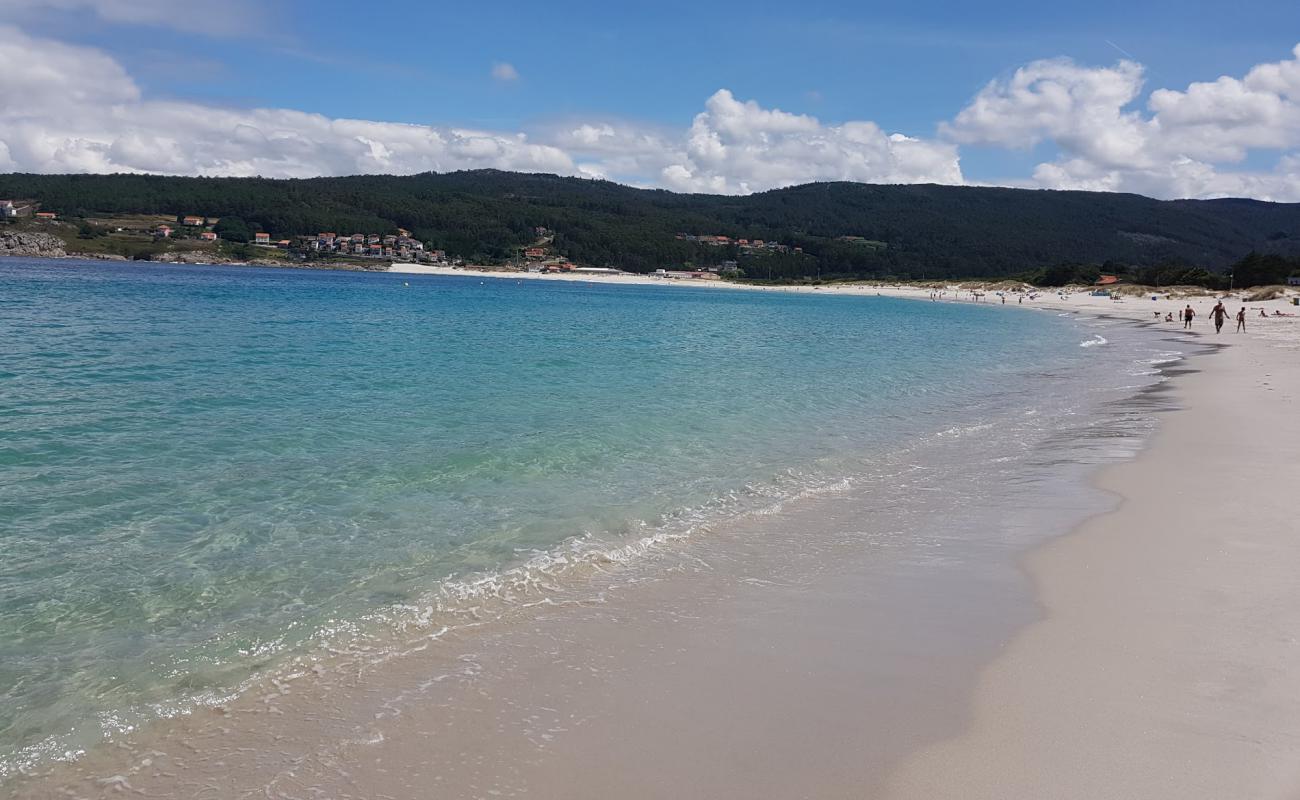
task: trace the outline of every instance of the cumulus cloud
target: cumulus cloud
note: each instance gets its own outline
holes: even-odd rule
[[[568,148],[596,158],[583,166],[591,173],[642,176],[646,182],[679,191],[725,193],[746,193],[820,180],[840,180],[891,183],[933,182],[944,183],[963,182],[955,145],[886,133],[870,121],[852,121],[830,126],[813,117],[763,107],[754,101],[741,101],[724,88],[711,96],[684,136],[610,124],[581,124],[565,132],[560,141]]]
[[[0,28],[0,111],[0,153],[6,153],[11,169],[44,172],[153,172],[223,176],[252,175],[287,177],[365,173],[407,173],[488,167],[526,171],[577,172],[571,158],[559,148],[529,141],[527,135],[345,119],[282,109],[230,109],[191,103],[147,100],[120,64],[97,50],[32,38],[12,27]]]
[[[869,121],[826,125],[813,118],[736,100],[726,89],[715,93],[685,133],[627,123],[582,122],[552,130],[540,141],[523,134],[333,118],[286,109],[236,109],[147,99],[121,65],[99,50],[33,38],[13,27],[0,27],[0,84],[0,152],[9,168],[42,172],[151,172],[224,176],[251,175],[286,177],[363,173],[407,173],[487,167],[601,177],[686,191],[742,193],[816,180],[961,182],[955,146],[888,134]],[[518,76],[512,66],[498,63],[492,73],[501,80]]]
[[[493,78],[499,81],[506,82],[510,82],[518,80],[520,76],[517,70],[512,64],[505,62],[497,62],[492,67],[490,73]]]
[[[1143,91],[1144,71],[1140,65],[1127,60],[1110,67],[1087,67],[1063,58],[1031,62],[1006,79],[991,81],[941,132],[953,142],[1027,148],[1047,139],[1057,146],[1061,156],[1034,169],[1033,181],[1045,187],[1137,192],[1162,197],[1200,197],[1241,195],[1280,200],[1300,200],[1300,171],[1296,170],[1297,158],[1286,152],[1300,146],[1300,49],[1297,45],[1290,60],[1256,66],[1242,79],[1226,76],[1211,82],[1192,83],[1185,90],[1157,89],[1150,94],[1144,110],[1133,107]],[[1253,149],[1280,153],[1274,170],[1263,172],[1233,170]]]
[[[0,169],[42,172],[134,172],[285,177],[492,168],[589,176],[689,192],[746,193],[820,180],[890,183],[964,183],[959,147],[970,145],[1028,149],[1047,142],[1056,153],[1026,177],[1009,181],[1046,187],[1138,192],[1159,197],[1245,196],[1300,201],[1300,45],[1290,59],[1256,66],[1245,75],[1151,92],[1143,106],[1144,69],[1132,60],[1095,68],[1064,59],[1034,61],[987,85],[931,139],[887,131],[867,119],[832,122],[767,106],[718,89],[685,129],[618,120],[585,118],[520,133],[336,118],[278,107],[245,109],[148,98],[118,61],[100,50],[30,36],[13,26],[0,27]],[[84,8],[128,22],[143,9],[171,8],[173,0],[41,0],[51,7]],[[1276,156],[1273,169],[1240,169],[1240,162],[1261,151]],[[497,63],[492,76],[505,82],[519,78],[511,64]],[[36,0],[0,0],[0,8],[32,5]]]

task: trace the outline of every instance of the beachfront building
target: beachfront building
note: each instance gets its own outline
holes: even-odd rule
[[[204,218],[200,216],[184,216],[182,220],[183,225],[191,227],[200,227],[204,225]]]
[[[199,239],[206,241],[215,241],[218,239],[218,235],[214,232],[210,231],[205,231],[199,234]]]
[[[57,219],[57,214],[53,212],[37,212],[34,216],[38,219],[47,220],[51,221]]]
[[[683,280],[720,280],[721,278],[717,272],[705,270],[670,270],[660,268],[649,274],[653,277],[668,279]]]
[[[9,200],[0,200],[0,217],[12,218],[17,216],[17,209],[14,203]]]
[[[270,245],[271,243],[269,233],[261,232],[254,233],[254,243],[260,245]]]
[[[372,258],[385,258],[398,261],[445,261],[445,254],[440,251],[426,252],[424,243],[410,237],[404,229],[399,229],[399,234],[360,233],[340,236],[333,232],[322,232],[312,236],[297,237],[296,243],[279,242],[281,247],[294,247],[298,250],[324,254],[334,254]]]

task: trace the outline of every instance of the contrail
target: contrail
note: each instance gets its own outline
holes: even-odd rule
[[[1138,59],[1110,40],[1104,40],[1106,44],[1110,45],[1113,48],[1129,59],[1136,62]]]

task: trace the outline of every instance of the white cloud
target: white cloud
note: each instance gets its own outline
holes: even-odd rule
[[[547,143],[520,134],[333,118],[286,109],[231,109],[190,103],[148,100],[119,63],[98,50],[33,38],[12,27],[0,27],[0,62],[11,66],[0,73],[0,140],[14,169],[44,172],[136,172],[294,177],[363,173],[408,173],[486,167],[600,177],[690,191],[742,193],[816,180],[917,181],[961,182],[955,146],[886,134],[871,122],[850,122],[831,127],[811,118],[736,100],[726,89],[716,92],[685,133],[625,123],[583,122],[549,131]],[[498,77],[518,74],[507,64],[493,68]]]
[[[1159,197],[1201,197],[1241,195],[1280,200],[1300,200],[1300,172],[1286,151],[1300,147],[1300,49],[1297,45],[1293,59],[1254,67],[1243,79],[1225,76],[1211,82],[1193,83],[1184,90],[1156,89],[1149,97],[1145,112],[1132,107],[1143,89],[1143,68],[1128,60],[1111,67],[1086,67],[1064,59],[1037,61],[1018,69],[1010,78],[989,83],[950,123],[940,127],[945,136],[956,142],[1024,148],[1050,139],[1062,154],[1057,160],[1037,165],[1034,182],[1046,187],[1138,192]],[[1271,172],[1254,172],[1225,169],[1244,160],[1252,150],[1277,151],[1279,160]]]
[[[149,99],[118,61],[96,49],[33,37],[12,26],[0,28],[0,169],[45,172],[117,172],[295,177],[365,173],[401,174],[486,167],[588,176],[691,192],[745,193],[819,180],[964,183],[958,147],[971,144],[1022,149],[1050,141],[1058,156],[1035,167],[1028,185],[1136,192],[1159,197],[1245,196],[1300,201],[1300,45],[1291,59],[1256,66],[1245,75],[1152,92],[1142,108],[1144,68],[1129,60],[1105,67],[1088,67],[1062,58],[1033,62],[986,86],[932,139],[887,132],[868,120],[828,122],[737,98],[725,88],[714,93],[686,129],[590,117],[539,129],[530,134],[335,118],[288,109],[243,109]],[[62,9],[86,8],[127,20],[144,9],[172,8],[170,0],[48,0]],[[1274,154],[1273,169],[1244,170],[1237,167],[1249,154]],[[513,66],[499,62],[491,71],[499,81],[519,78]],[[0,9],[31,6],[36,0],[0,0]]]
[[[192,103],[148,101],[120,64],[97,50],[32,38],[12,27],[0,28],[0,111],[0,153],[7,151],[13,169],[42,172],[154,172],[224,176],[249,175],[304,177],[326,174],[405,173],[487,167],[526,171],[577,172],[571,157],[556,147],[530,142],[525,135],[344,119],[283,109],[229,109]]]
[[[520,76],[516,68],[511,64],[507,62],[498,62],[493,64],[490,73],[493,78],[502,82],[510,82],[518,80]]]
[[[663,184],[682,191],[749,192],[819,180],[841,180],[888,183],[937,182],[962,183],[956,146],[884,133],[873,121],[851,121],[829,126],[812,117],[763,108],[753,101],[740,102],[725,88],[709,98],[705,111],[697,115],[687,135],[684,154],[661,171]]]
[[[684,135],[623,124],[582,123],[559,133],[557,143],[592,160],[583,166],[594,174],[636,176],[644,182],[680,191],[726,193],[746,193],[819,180],[961,183],[962,178],[954,145],[886,134],[872,122],[854,121],[828,126],[815,118],[762,107],[754,101],[739,101],[725,88],[713,94]]]

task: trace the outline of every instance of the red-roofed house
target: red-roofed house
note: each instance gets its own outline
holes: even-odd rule
[[[1101,275],[1094,285],[1100,286],[1109,286],[1118,284],[1122,282],[1118,276],[1112,275]]]
[[[214,232],[209,231],[205,231],[200,233],[200,239],[207,241],[215,241],[218,239],[218,235]]]
[[[182,222],[183,225],[196,227],[204,225],[204,218],[200,216],[194,216],[184,216]]]
[[[270,245],[270,233],[258,232],[254,234],[254,244],[261,244]]]
[[[52,220],[57,219],[57,214],[53,212],[37,212],[34,216],[39,219]]]

